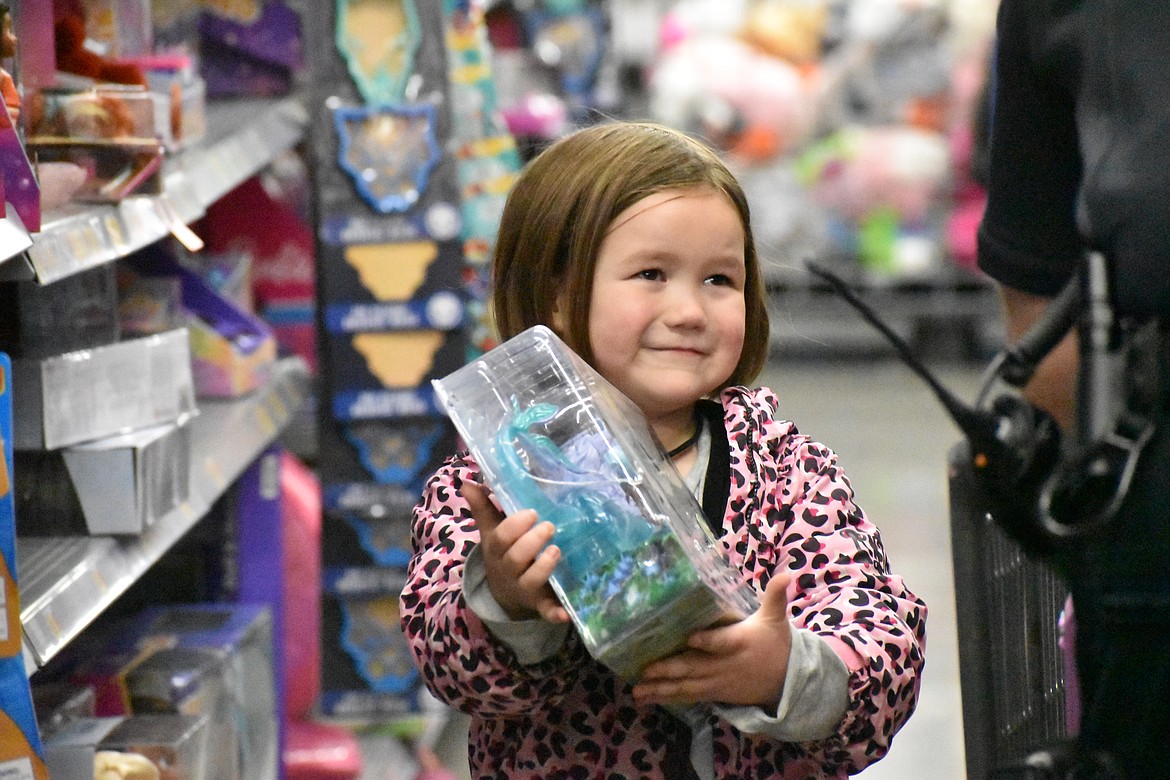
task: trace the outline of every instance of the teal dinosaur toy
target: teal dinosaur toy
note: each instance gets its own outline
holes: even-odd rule
[[[592,434],[581,434],[565,443],[564,450],[548,437],[531,429],[556,417],[558,408],[550,404],[535,404],[521,411],[514,404],[512,420],[500,428],[495,440],[495,453],[500,470],[499,477],[517,507],[535,509],[540,518],[556,526],[554,541],[563,553],[553,576],[582,621],[603,635],[608,626],[622,623],[622,616],[653,608],[659,601],[697,578],[666,522],[649,521],[635,502],[639,477],[622,457],[620,449]]]

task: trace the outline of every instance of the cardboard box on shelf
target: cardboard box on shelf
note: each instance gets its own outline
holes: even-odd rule
[[[139,535],[188,499],[191,463],[188,426],[166,423],[53,451],[19,451],[15,458],[15,494],[19,535],[39,536]]]
[[[278,759],[273,627],[270,610],[259,604],[174,604],[146,609],[126,624],[111,641],[76,670],[72,681],[95,688],[99,716],[158,713],[198,715],[208,718],[207,732],[214,751],[207,759],[205,776],[211,780],[232,780],[243,777],[274,777]]]
[[[182,310],[189,331],[193,378],[197,395],[203,397],[236,397],[252,391],[267,382],[277,356],[276,342],[270,327],[259,318],[241,309],[221,294],[197,272],[181,264],[169,251],[162,249],[149,249],[135,255],[129,262],[143,280],[169,278],[178,279]]]
[[[32,700],[23,656],[20,596],[17,581],[16,541],[12,471],[12,400],[11,365],[7,355],[0,351],[0,774],[12,774],[34,780],[47,780],[49,775],[44,763],[43,747]]]
[[[175,422],[196,411],[188,332],[186,328],[38,360],[13,361],[14,398],[21,411],[14,424],[14,440],[16,449],[35,450],[56,449],[157,424]]]
[[[0,307],[0,342],[12,358],[43,358],[67,352],[110,344],[117,341],[120,335],[119,319],[116,310],[118,299],[115,265],[104,264],[66,277],[51,285],[42,285],[32,281],[12,282],[0,289],[6,289],[4,305]]]
[[[63,449],[62,455],[79,500],[89,534],[139,534],[189,498],[190,455],[189,429],[185,425],[167,423]]]
[[[219,748],[208,741],[208,717],[177,714],[152,714],[154,715],[81,718],[65,725],[46,739],[46,761],[53,780],[89,780],[128,777],[163,777],[169,780],[200,780],[204,778],[208,755]]]

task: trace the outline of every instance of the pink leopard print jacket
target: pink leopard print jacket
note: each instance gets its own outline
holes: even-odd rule
[[[850,705],[835,737],[811,743],[785,743],[742,732],[712,715],[716,777],[741,779],[846,777],[882,757],[916,706],[923,663],[926,607],[890,570],[878,530],[854,503],[852,489],[833,452],[797,432],[793,424],[776,419],[777,398],[771,390],[736,387],[721,393],[731,457],[731,488],[720,540],[731,562],[749,574],[760,593],[778,566],[794,574],[788,595],[793,622],[824,637],[850,670]],[[628,686],[592,659],[573,632],[552,659],[523,667],[466,606],[460,586],[466,558],[479,536],[457,489],[466,480],[480,481],[477,464],[464,454],[448,461],[429,481],[413,517],[413,555],[401,600],[402,626],[429,689],[441,700],[471,715],[469,754],[472,777],[511,780],[562,778],[676,780],[663,766],[667,743],[678,730],[677,722],[658,707],[636,707]]]

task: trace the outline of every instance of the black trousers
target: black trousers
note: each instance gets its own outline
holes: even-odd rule
[[[1080,539],[1057,555],[1055,563],[1068,584],[1074,600],[1077,628],[1076,652],[1082,699],[1081,748],[1091,753],[1104,753],[1126,779],[1170,778],[1170,416],[1163,409],[1155,435],[1142,453],[1131,487],[1115,519],[1103,529]]]

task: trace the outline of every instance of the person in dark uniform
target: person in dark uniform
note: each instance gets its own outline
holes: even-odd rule
[[[999,6],[992,96],[987,208],[979,233],[979,266],[1000,285],[1009,340],[1014,340],[1036,322],[1052,298],[1075,276],[1089,250],[1106,259],[1110,303],[1119,318],[1149,323],[1164,335],[1170,319],[1170,39],[1170,16],[1164,3],[1145,0],[1004,0]],[[1145,446],[1120,508],[1106,521],[1060,546],[1052,561],[1071,589],[1077,621],[1077,662],[1081,692],[1080,765],[1097,767],[1076,777],[1170,778],[1170,575],[1170,434],[1166,429],[1166,364],[1163,360],[1150,415],[1155,433]],[[1075,331],[1053,350],[1034,375],[1024,394],[1071,433],[1077,425],[1078,348]]]

